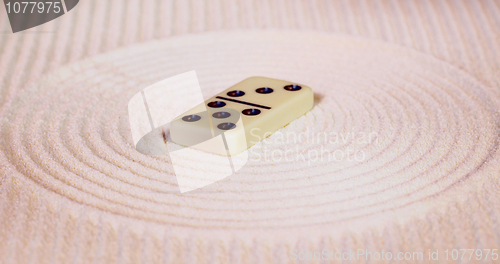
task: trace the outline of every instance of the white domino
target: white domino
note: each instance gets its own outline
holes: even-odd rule
[[[170,127],[170,135],[173,142],[187,147],[221,155],[235,155],[247,149],[267,136],[308,112],[313,106],[313,92],[311,88],[305,85],[291,82],[263,77],[250,77],[210,98],[203,103],[183,113],[173,120]],[[202,143],[221,135],[226,143],[224,148],[215,148],[210,144]]]

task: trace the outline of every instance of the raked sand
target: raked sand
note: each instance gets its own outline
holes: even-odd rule
[[[373,251],[409,249],[425,246],[432,249],[456,243],[471,243],[475,240],[455,230],[454,235],[433,233],[434,239],[425,236],[437,221],[449,228],[464,221],[462,208],[469,205],[475,197],[488,196],[495,188],[500,162],[498,152],[498,94],[464,71],[428,55],[386,43],[360,38],[319,33],[233,32],[181,37],[149,43],[99,56],[66,67],[46,76],[19,94],[7,109],[4,145],[12,176],[21,175],[30,185],[43,186],[32,206],[54,204],[52,208],[68,213],[67,226],[55,225],[54,231],[80,236],[109,234],[109,241],[92,240],[92,243],[117,243],[121,248],[129,243],[170,254],[179,250],[151,248],[153,242],[162,247],[174,242],[204,259],[215,245],[229,254],[264,254],[251,245],[269,244],[280,258],[288,258],[289,248],[310,249],[334,248],[341,250],[370,247]],[[191,193],[180,194],[169,156],[146,156],[134,150],[127,113],[128,99],[155,81],[196,69],[202,90],[210,95],[249,76],[268,76],[309,84],[315,91],[315,105],[312,110],[250,149],[248,163],[235,175]],[[186,164],[196,164],[196,170],[218,170],[210,161],[196,155],[186,157]],[[74,237],[77,248],[102,246],[82,244]],[[180,99],[191,94],[179,91]],[[94,220],[86,218],[88,213],[96,215]],[[391,245],[379,243],[391,239]]]
[[[122,21],[140,35],[119,34],[110,26],[108,40],[96,41],[65,51],[42,35],[1,36],[2,91],[0,155],[0,263],[288,263],[291,250],[316,252],[325,249],[337,252],[362,249],[374,252],[424,252],[460,248],[498,248],[500,244],[499,127],[500,93],[495,72],[499,60],[495,34],[479,35],[499,25],[498,16],[483,15],[500,10],[498,2],[490,1],[472,7],[442,2],[441,7],[428,3],[416,8],[417,2],[409,2],[413,16],[400,15],[415,25],[411,31],[399,29],[407,24],[381,19],[377,25],[358,19],[370,17],[371,12],[338,18],[342,23],[327,20],[318,6],[311,4],[318,16],[297,17],[299,24],[286,26],[260,17],[254,21],[246,14],[241,19],[246,23],[277,23],[283,28],[314,28],[334,33],[279,30],[238,30],[187,35],[149,41],[156,32],[151,21],[134,26]],[[206,98],[250,76],[265,76],[307,84],[315,91],[315,105],[312,110],[250,149],[249,162],[234,175],[198,190],[180,194],[169,156],[146,156],[136,151],[131,137],[127,109],[128,100],[142,89],[160,80],[195,69]],[[458,13],[461,18],[480,17],[475,28],[461,27],[453,17],[437,16],[435,8],[466,10],[470,13]],[[64,21],[83,25],[89,3],[83,3],[74,10],[83,17],[62,16],[58,37],[69,29]],[[160,29],[173,28],[181,32],[198,32],[193,25],[205,25],[197,21],[190,23],[157,24]],[[185,159],[201,170],[217,170],[213,163],[194,155]],[[53,62],[26,51],[37,46],[53,51]],[[394,12],[403,12],[402,3],[390,3],[374,13],[377,18],[395,4]],[[78,32],[70,35],[76,44],[97,35]],[[237,17],[220,16],[229,24],[239,24]],[[105,20],[97,7],[95,27]],[[117,11],[107,19],[114,21],[121,17]],[[449,28],[445,37],[433,31]],[[145,43],[129,46],[136,37]],[[144,12],[154,12],[150,5],[144,4]],[[414,21],[438,21],[431,25]],[[286,12],[304,10],[295,6]],[[371,10],[364,3],[359,10]],[[108,51],[98,55],[101,46]],[[352,10],[340,3],[341,10]],[[179,96],[191,96],[180,91]]]

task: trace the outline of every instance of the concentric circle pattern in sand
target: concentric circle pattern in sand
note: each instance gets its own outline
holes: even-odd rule
[[[8,109],[3,149],[19,173],[47,189],[73,200],[112,213],[174,226],[231,229],[294,227],[335,223],[404,209],[415,205],[423,212],[429,209],[427,201],[448,195],[452,191],[467,192],[471,185],[483,183],[498,172],[498,111],[500,107],[498,95],[465,72],[435,58],[404,48],[372,40],[316,33],[234,32],[180,37],[141,45],[104,55],[72,65],[49,75],[20,94]],[[250,149],[250,160],[236,175],[192,193],[180,194],[169,158],[146,156],[134,150],[127,115],[128,100],[143,88],[162,79],[195,69],[206,98],[250,76],[263,76],[294,81],[312,86],[315,93],[315,106],[310,112]],[[187,162],[201,164],[205,161],[193,156]]]

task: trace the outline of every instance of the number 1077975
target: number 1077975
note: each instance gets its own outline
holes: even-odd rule
[[[60,13],[62,10],[61,2],[8,2],[6,5],[6,9],[7,13],[44,13]]]

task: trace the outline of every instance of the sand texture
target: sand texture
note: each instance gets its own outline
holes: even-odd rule
[[[292,263],[289,250],[308,251],[345,251],[361,249],[396,252],[456,249],[500,248],[500,152],[500,1],[265,1],[230,3],[223,1],[172,1],[82,1],[74,10],[59,19],[29,31],[11,34],[7,17],[2,13],[0,24],[0,96],[0,263]],[[307,84],[315,91],[314,109],[250,149],[247,164],[234,175],[193,192],[180,194],[169,156],[147,156],[134,149],[126,106],[133,95],[157,81],[195,69],[206,98],[250,76],[265,76]],[[196,163],[199,171],[217,171],[217,164],[194,154],[185,159],[186,166]],[[177,97],[190,97],[189,91],[178,91]],[[336,263],[323,260],[297,263]]]

